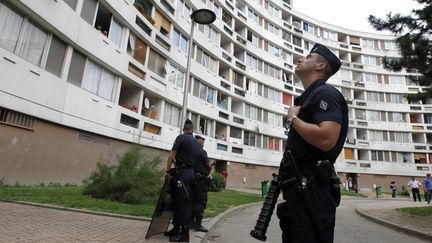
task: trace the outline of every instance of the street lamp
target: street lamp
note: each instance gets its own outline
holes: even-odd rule
[[[190,71],[191,59],[193,44],[193,40],[194,28],[195,22],[201,24],[207,25],[213,23],[216,18],[216,14],[212,11],[208,9],[198,9],[193,11],[190,17],[192,21],[191,24],[190,36],[189,43],[187,59],[186,76],[186,81],[185,81],[183,101],[182,111],[180,119],[180,135],[182,132],[182,127],[183,121],[186,117],[187,113],[187,104],[188,92],[190,88]]]

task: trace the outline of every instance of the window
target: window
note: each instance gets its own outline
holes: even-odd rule
[[[389,120],[393,122],[399,122],[406,123],[405,115],[402,113],[395,112],[391,112],[390,114],[389,112]]]
[[[213,41],[218,42],[218,32],[212,26],[208,25],[204,25],[198,24],[198,30],[201,32],[211,40],[215,40]]]
[[[396,142],[405,143],[409,143],[410,141],[410,133],[404,132],[390,132],[391,137],[393,134],[394,138],[395,143]]]
[[[392,85],[406,85],[405,77],[404,76],[400,76],[391,75],[387,76],[389,77],[389,84]]]
[[[252,69],[262,71],[262,64],[263,62],[257,58],[249,54],[247,54],[246,57],[246,65]]]
[[[33,128],[34,120],[34,118],[28,115],[0,107],[0,123],[26,128],[31,129]]]
[[[388,98],[387,102],[394,103],[403,104],[404,102],[404,95],[402,94],[397,94],[391,93],[393,94],[387,94],[389,99]]]
[[[200,81],[199,80],[195,80],[193,95],[200,98],[205,101],[212,104],[214,103],[214,98],[215,90],[212,88],[204,84]]]
[[[59,76],[62,70],[63,62],[66,50],[66,44],[58,38],[38,27],[30,20],[26,17],[21,16],[3,3],[0,1],[0,47],[1,47],[19,56],[33,64],[42,68],[55,75]]]
[[[208,8],[209,9],[213,11],[216,15],[217,17],[219,13],[219,8],[220,8],[215,2],[214,0],[207,0],[206,3],[206,4]],[[203,1],[204,3],[206,2],[204,1]]]
[[[280,139],[278,138],[267,136],[263,136],[263,148],[265,148],[271,150],[279,151],[279,149]]]
[[[191,8],[183,1],[185,0],[179,0],[177,3],[177,10],[179,10],[179,11],[183,17],[185,17],[189,18],[189,17],[191,14]]]
[[[371,150],[371,160],[374,161],[384,161],[384,155],[383,151],[381,151]]]
[[[94,27],[104,35],[110,40],[118,47],[120,47],[122,42],[123,34],[123,26],[116,20],[108,9],[101,4],[99,3],[97,9],[98,7],[96,18],[94,25]]]
[[[377,61],[376,57],[372,56],[364,55],[363,58],[363,63],[369,65],[377,65]]]
[[[203,117],[200,117],[198,133],[203,134],[207,136],[213,137],[213,125],[214,121]]]
[[[332,41],[337,41],[337,34],[335,32],[327,31],[329,30],[324,30],[323,33],[323,38],[325,39],[334,40]]]
[[[165,36],[169,37],[169,33],[171,29],[171,22],[166,18],[157,10],[155,11],[154,20],[154,27],[157,29],[159,29],[159,32]]]
[[[424,114],[424,123],[428,124],[432,124],[432,114]]]
[[[372,121],[379,121],[381,120],[380,116],[380,112],[378,111],[369,111],[371,110],[367,111],[368,115],[368,119]]]
[[[140,63],[144,65],[146,57],[147,48],[147,44],[144,43],[141,39],[136,37],[134,34],[130,33],[128,45],[127,49],[127,53]]]
[[[164,77],[166,72],[165,67],[167,62],[166,58],[161,55],[152,49],[150,47],[149,60],[153,60],[149,62],[148,65],[149,70],[150,70],[162,77]]]
[[[374,40],[370,39],[362,39],[362,41],[363,47],[371,49],[374,49]]]
[[[364,76],[364,81],[370,83],[378,83],[378,76],[375,74],[369,73],[365,73]]]
[[[274,89],[268,87],[264,87],[264,97],[276,102],[281,103],[281,92]]]
[[[280,12],[281,12],[278,8],[271,4],[268,4],[268,11],[270,14],[271,15],[275,17],[279,17],[280,16]]]
[[[110,72],[91,61],[84,55],[74,50],[72,57],[71,65],[69,70],[68,77],[68,82],[78,86],[105,99],[112,101],[117,82],[117,78]]]
[[[273,126],[280,127],[282,127],[282,115],[276,114],[268,111],[264,111],[264,122],[265,122]]]
[[[398,48],[396,42],[392,41],[385,41],[384,44],[384,49],[387,50],[397,50]]]
[[[392,156],[392,161],[407,163],[410,161],[410,157],[411,157],[409,153],[399,152],[391,152]]]
[[[252,32],[253,31],[248,30],[247,38],[252,44],[254,46],[258,48],[260,48],[259,44],[260,42],[260,38]]]
[[[304,22],[303,25],[303,30],[312,34],[314,34],[314,28],[315,30],[314,26],[306,22]]]
[[[65,57],[67,45],[62,41],[53,35],[51,41],[47,61],[45,66],[45,70],[57,76],[60,76],[62,70],[64,57]]]
[[[254,12],[252,10],[248,9],[248,18],[249,18],[254,22],[257,24],[259,24],[259,19],[258,15]]]
[[[298,47],[302,47],[302,39],[299,37],[293,35],[293,44],[297,46]]]
[[[234,127],[230,127],[230,137],[234,138],[241,139],[242,134],[242,130],[239,128]]]
[[[383,131],[374,130],[370,130],[369,133],[369,139],[373,141],[384,141],[384,138]]]
[[[381,93],[369,91],[366,92],[367,97],[367,101],[378,102],[383,102],[384,100],[383,94]]]
[[[277,79],[280,79],[280,69],[277,68],[272,65],[268,64],[269,63],[264,63],[264,73],[268,75]]]
[[[217,60],[212,57],[207,53],[202,50],[201,48],[197,47],[196,60],[197,62],[214,72],[217,73],[218,69],[218,65]]]
[[[257,134],[253,132],[245,131],[244,134],[244,144],[246,145],[253,146],[257,146],[256,139],[257,141]]]
[[[281,53],[281,49],[271,44],[269,44],[268,51],[270,54],[276,57],[280,57]]]
[[[268,23],[268,30],[272,33],[276,35],[279,35],[279,28],[274,25],[270,23]]]
[[[179,124],[181,109],[176,106],[173,105],[173,104],[166,102],[165,105],[164,111],[163,122],[171,125],[177,127],[179,126]]]
[[[248,105],[250,104],[245,104],[245,117],[255,120],[258,120],[258,108],[254,106]]]
[[[185,78],[185,73],[177,68],[173,66],[168,62],[167,64],[167,68],[166,72],[167,72],[166,76],[167,80],[176,85],[177,87],[182,88],[183,88],[183,86]]]
[[[172,36],[172,40],[173,44],[179,48],[182,52],[187,53],[188,45],[188,40],[181,32],[176,29],[174,29]]]

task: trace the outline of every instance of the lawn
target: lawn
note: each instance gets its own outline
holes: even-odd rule
[[[397,209],[398,211],[414,215],[419,216],[431,216],[432,214],[432,206],[427,206],[423,207],[413,207],[403,208]]]
[[[151,217],[156,203],[155,198],[150,198],[142,204],[134,205],[122,203],[118,203],[100,199],[97,199],[82,195],[82,187],[39,187],[33,186],[31,187],[0,187],[0,200],[11,201],[22,201],[40,203],[66,207],[71,208],[75,208],[114,213],[119,214],[138,216]],[[205,217],[213,217],[225,211],[230,208],[243,204],[262,201],[259,195],[244,193],[228,190],[224,190],[220,192],[210,192],[207,208],[205,213]]]

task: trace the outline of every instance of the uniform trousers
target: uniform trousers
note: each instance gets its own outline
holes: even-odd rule
[[[322,243],[319,239],[315,226],[306,203],[296,184],[289,189],[283,189],[285,202],[278,204],[277,209],[277,215],[280,220],[280,227],[282,231],[282,243]],[[317,214],[319,222],[323,228],[326,240],[327,243],[333,243],[336,208],[338,206],[340,198],[340,192],[336,192],[333,188],[331,182],[322,183],[312,179],[307,185],[308,189],[307,192],[310,196],[313,205]]]
[[[199,224],[201,220],[202,220],[207,203],[208,199],[208,183],[207,178],[203,177],[197,177],[194,182],[192,187],[193,195],[193,201],[194,205],[192,209],[192,215],[193,220],[197,220]]]
[[[182,168],[176,170],[176,174],[174,175],[172,180],[173,200],[173,225],[176,227],[180,227],[185,230],[189,229],[191,225],[192,211],[191,213],[192,201],[190,195],[190,187],[193,182],[194,178],[194,172],[192,168]]]

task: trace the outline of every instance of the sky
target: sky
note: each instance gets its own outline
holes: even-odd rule
[[[417,9],[422,7],[416,1],[412,0],[293,0],[293,9],[303,14],[318,20],[337,26],[359,31],[375,33],[390,34],[388,33],[378,32],[371,27],[367,20],[368,16],[371,14],[377,17],[385,18],[386,14],[390,12],[394,13],[409,14],[413,8]],[[324,9],[328,11],[321,11]]]

